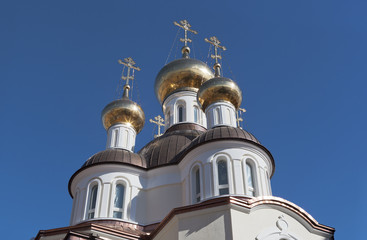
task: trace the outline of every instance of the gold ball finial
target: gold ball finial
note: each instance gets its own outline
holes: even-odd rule
[[[215,77],[203,83],[199,90],[197,95],[197,99],[203,111],[210,105],[213,103],[222,101],[231,102],[237,110],[240,106],[242,101],[242,92],[236,83],[232,80],[228,78],[222,77]]]
[[[135,130],[138,134],[142,129],[144,125],[145,121],[145,115],[141,107],[136,103],[132,101],[127,98],[123,98],[114,101],[110,103],[103,109],[102,114],[102,122],[105,129],[108,130],[112,125],[119,124],[124,124],[131,125]]]

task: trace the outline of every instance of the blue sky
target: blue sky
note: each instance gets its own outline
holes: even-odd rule
[[[152,140],[156,130],[148,120],[162,112],[153,90],[155,76],[165,64],[177,32],[172,22],[187,19],[199,34],[193,37],[192,56],[206,62],[209,48],[203,38],[216,35],[228,49],[223,55],[223,74],[237,81],[243,92],[243,105],[246,109],[244,128],[254,134],[273,154],[277,166],[272,181],[273,195],[284,198],[302,207],[320,223],[336,228],[336,239],[364,239],[367,210],[365,202],[367,196],[365,174],[366,123],[367,29],[366,1],[311,0],[307,1],[282,0],[256,1],[127,1],[122,0],[98,1],[35,1],[3,1],[0,11],[1,36],[0,41],[0,107],[1,111],[0,138],[1,181],[3,185],[1,197],[2,226],[7,226],[2,238],[17,239],[29,239],[37,234],[38,230],[61,227],[69,224],[72,202],[67,190],[68,179],[88,157],[105,148],[106,134],[100,120],[100,113],[104,106],[116,98],[121,69],[116,60],[131,56],[142,69],[136,76],[132,98],[141,105],[146,115],[146,125],[137,138],[137,150]],[[169,61],[179,57],[181,43],[175,42]]]

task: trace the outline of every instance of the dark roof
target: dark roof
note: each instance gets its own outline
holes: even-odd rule
[[[93,165],[105,163],[121,163],[128,164],[144,168],[146,168],[146,162],[144,158],[140,155],[129,151],[124,149],[108,149],[103,151],[102,151],[95,154],[86,161],[81,168],[84,168]]]
[[[179,153],[183,150],[183,147],[188,145],[194,139],[203,134],[206,129],[196,124],[178,124],[180,125],[175,125],[168,129],[165,134],[155,139],[142,148],[138,153],[144,157],[148,168],[156,167],[168,164],[173,164],[177,162],[177,157]]]
[[[220,127],[216,127],[212,129],[209,130],[203,134],[202,134],[191,143],[191,145],[201,144],[202,143],[208,141],[216,140],[231,139],[244,139],[260,144],[260,142],[250,133],[242,129],[233,127],[226,126],[222,126]]]

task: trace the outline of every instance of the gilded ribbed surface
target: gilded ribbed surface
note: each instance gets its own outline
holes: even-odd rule
[[[189,88],[195,91],[206,81],[214,76],[210,68],[204,63],[198,60],[194,59],[186,58],[175,60],[164,66],[158,74],[155,81],[155,92],[158,99],[162,104],[164,100],[168,95],[181,89],[183,90]]]
[[[138,134],[142,129],[145,122],[145,116],[143,111],[140,106],[136,103],[128,99],[119,99],[112,102],[105,107],[102,112],[102,119],[103,125],[106,130],[111,126],[115,124],[121,123],[131,125],[135,130]]]
[[[239,108],[242,100],[242,93],[240,89],[236,83],[230,79],[222,77],[217,77],[205,82],[200,88],[197,95],[198,101],[204,111],[210,104],[221,101],[227,101],[233,104],[237,110]]]

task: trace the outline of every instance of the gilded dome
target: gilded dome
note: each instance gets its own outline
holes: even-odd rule
[[[214,76],[210,68],[206,64],[201,61],[195,59],[187,58],[182,58],[173,61],[164,66],[160,71],[157,76],[155,82],[155,92],[158,99],[161,104],[169,94],[181,90],[189,90],[197,92],[202,83],[206,81]]]
[[[118,123],[131,125],[135,130],[138,134],[142,129],[145,122],[145,115],[141,107],[136,103],[132,101],[125,97],[121,98],[110,103],[103,109],[102,114],[102,121],[103,125],[106,130],[113,125]]]
[[[198,92],[197,97],[198,101],[201,106],[203,111],[212,103],[222,101],[226,101],[232,103],[237,110],[239,108],[242,100],[242,93],[240,89],[236,83],[232,80],[227,78],[221,77],[215,77],[203,83]]]

